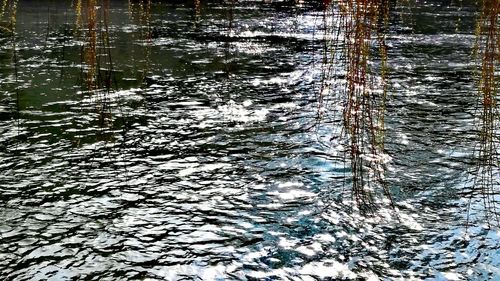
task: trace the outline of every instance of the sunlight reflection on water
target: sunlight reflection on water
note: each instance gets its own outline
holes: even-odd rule
[[[127,21],[126,6],[119,3],[112,11],[113,19],[126,24],[111,24],[117,90],[91,95],[81,89],[80,41],[58,33],[58,27],[74,23],[54,12],[57,4],[41,10],[24,0],[19,13],[19,105],[16,100],[14,77],[10,63],[0,65],[0,195],[2,199],[0,233],[0,275],[8,280],[123,279],[177,280],[182,278],[207,280],[246,279],[377,279],[476,278],[498,276],[498,233],[481,225],[471,227],[471,240],[461,238],[464,232],[461,208],[468,202],[458,200],[454,192],[462,187],[471,152],[470,144],[475,100],[469,93],[474,87],[467,75],[472,70],[467,55],[474,36],[425,33],[390,35],[391,96],[387,109],[387,152],[388,178],[396,197],[400,222],[385,208],[375,217],[362,217],[346,210],[355,203],[339,196],[350,183],[343,177],[351,171],[343,156],[344,142],[331,136],[340,132],[338,113],[342,105],[326,103],[324,120],[317,124],[317,95],[322,67],[322,12],[314,9],[290,7],[280,12],[270,3],[262,11],[242,2],[235,7],[235,22],[230,37],[222,4],[209,4],[198,26],[192,22],[192,10],[183,5],[154,6],[154,37],[149,41],[139,36],[142,26]],[[8,45],[0,45],[0,59],[11,56]],[[432,13],[436,22],[446,21],[446,13]],[[110,115],[104,116],[95,109],[105,103]],[[478,214],[479,201],[473,203],[473,214]],[[47,26],[53,34],[44,43]],[[54,18],[47,23],[47,9]],[[110,120],[104,127],[100,119]]]

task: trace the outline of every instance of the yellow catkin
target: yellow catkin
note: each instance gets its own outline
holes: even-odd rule
[[[77,0],[75,7],[76,21],[75,26],[76,24],[76,31],[77,31],[81,30],[82,24],[82,0]]]
[[[7,8],[8,0],[3,0],[2,3],[1,7],[0,8],[0,18],[2,18]]]
[[[18,0],[14,0],[12,1],[11,12],[10,10],[11,14],[10,20],[11,22],[11,28],[14,32],[17,21],[17,8]]]
[[[196,17],[200,17],[199,16],[201,12],[201,5],[200,0],[194,0],[195,12]]]
[[[88,0],[87,5],[87,45],[85,55],[86,63],[88,68],[87,77],[87,85],[89,92],[95,89],[96,64],[97,60],[97,0]]]

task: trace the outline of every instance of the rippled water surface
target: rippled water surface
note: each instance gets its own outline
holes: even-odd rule
[[[20,0],[18,7],[16,53],[9,37],[0,37],[0,276],[6,280],[317,280],[329,279],[387,280],[498,280],[500,276],[499,232],[478,222],[465,231],[467,202],[461,195],[468,186],[477,132],[474,123],[477,109],[471,53],[474,12],[465,2],[461,8],[432,1],[394,10],[389,38],[390,94],[387,110],[386,152],[391,158],[388,168],[388,181],[398,206],[399,220],[389,210],[372,217],[361,217],[335,199],[346,186],[345,177],[349,170],[344,157],[339,157],[331,136],[337,134],[335,116],[317,122],[317,95],[322,71],[323,11],[313,5],[292,5],[274,1],[238,2],[233,6],[215,1],[203,2],[199,14],[190,3],[153,4],[150,37],[137,11],[131,11],[125,1],[113,1],[110,12],[111,57],[113,61],[113,90],[92,95],[82,90],[81,39],[72,34],[76,19],[69,2]],[[480,205],[474,200],[472,215],[481,215]]]

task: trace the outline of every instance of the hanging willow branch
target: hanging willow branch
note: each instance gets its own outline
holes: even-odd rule
[[[3,32],[7,34],[12,34],[14,33],[17,20],[17,8],[18,0],[3,0],[0,4],[0,32]]]
[[[128,5],[128,12],[130,19],[136,23],[140,26],[140,40],[143,41],[145,45],[143,57],[144,64],[142,67],[142,74],[141,79],[143,82],[145,78],[150,69],[151,59],[150,61],[151,53],[151,49],[153,37],[153,30],[151,20],[152,12],[151,14],[152,4],[152,0],[134,0],[136,1],[129,0]]]
[[[344,66],[345,82],[339,97],[343,107],[343,130],[348,141],[347,151],[350,162],[352,185],[352,197],[362,212],[372,211],[378,206],[377,194],[381,190],[392,206],[392,197],[385,183],[385,159],[383,155],[384,139],[384,120],[387,90],[387,49],[385,41],[389,14],[389,2],[385,0],[343,0],[336,2],[324,2],[329,5],[337,5],[332,16],[337,17],[339,27],[333,35],[333,50],[342,52],[341,54],[331,56],[340,58],[340,64]],[[321,87],[320,102],[324,99],[324,86]]]
[[[498,72],[500,63],[500,2],[497,0],[484,0],[481,13],[476,28],[476,41],[474,49],[475,54],[480,63],[479,69],[478,96],[480,100],[481,108],[479,119],[479,150],[477,153],[477,163],[473,173],[473,191],[469,200],[468,214],[468,222],[470,218],[472,196],[479,193],[482,199],[482,203],[484,207],[485,220],[489,225],[494,224],[500,226],[496,197],[500,195],[498,190],[500,174],[499,171],[498,146],[499,139],[498,132],[499,128],[498,109],[497,111],[499,82]]]

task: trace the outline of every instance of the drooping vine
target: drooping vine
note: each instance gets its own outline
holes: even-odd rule
[[[392,197],[385,183],[385,166],[386,158],[383,153],[384,143],[384,119],[387,94],[387,49],[385,41],[389,12],[389,2],[385,0],[343,0],[335,2],[324,1],[328,6],[334,5],[332,16],[337,20],[333,23],[339,26],[331,36],[333,45],[332,50],[340,54],[332,54],[332,63],[336,63],[342,66],[341,75],[337,74],[332,77],[331,65],[328,69],[328,73],[325,77],[335,79],[342,76],[344,81],[340,87],[328,87],[329,92],[336,91],[337,102],[342,105],[343,137],[346,141],[346,152],[350,166],[350,175],[351,197],[362,212],[371,212],[382,202],[388,201],[392,204]],[[323,99],[325,94],[325,86],[322,86],[320,98]],[[383,200],[378,200],[379,192],[385,195]]]
[[[500,183],[499,154],[499,130],[498,99],[499,81],[500,77],[498,74],[500,63],[500,2],[496,0],[484,0],[482,4],[482,9],[476,25],[476,40],[474,48],[474,54],[478,61],[478,94],[480,109],[478,118],[479,148],[475,154],[476,163],[472,172],[473,182],[473,190],[470,194],[468,212],[468,223],[470,220],[471,206],[474,196],[478,195],[481,199],[484,211],[484,220],[489,225],[495,224],[500,227],[500,222],[497,209]]]

